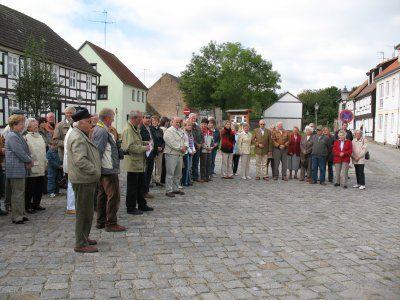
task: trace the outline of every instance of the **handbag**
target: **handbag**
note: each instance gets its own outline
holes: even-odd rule
[[[368,150],[365,154],[364,158],[367,160],[371,159],[370,158],[370,154]],[[364,144],[364,138],[363,140],[363,146]]]

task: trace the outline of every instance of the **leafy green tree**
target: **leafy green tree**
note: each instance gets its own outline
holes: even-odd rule
[[[334,119],[337,118],[338,106],[337,102],[341,95],[339,88],[333,86],[327,88],[315,90],[305,90],[300,93],[298,97],[303,103],[303,116],[304,124],[308,124],[315,121],[315,109],[314,107],[317,102],[319,104],[318,117],[318,125],[320,125],[332,127]],[[307,112],[309,113],[307,116]]]
[[[226,43],[218,44],[215,42],[211,42],[206,46],[201,48],[199,54],[194,53],[191,61],[181,75],[180,87],[184,94],[189,106],[200,109],[211,109],[217,107],[222,109],[243,108],[252,108],[255,113],[260,115],[262,110],[277,100],[276,89],[279,88],[280,74],[272,69],[272,63],[263,59],[261,55],[257,54],[255,50],[251,48],[245,48],[239,43]]]
[[[37,42],[32,36],[28,41],[23,57],[20,73],[16,82],[15,91],[16,98],[20,108],[25,110],[30,115],[37,117],[41,114],[55,109],[57,107],[60,97],[59,87],[56,79],[52,71],[52,65],[46,57],[44,53],[42,42]]]

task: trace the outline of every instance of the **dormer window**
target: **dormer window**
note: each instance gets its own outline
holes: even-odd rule
[[[382,71],[382,67],[380,67],[379,70],[379,75]]]

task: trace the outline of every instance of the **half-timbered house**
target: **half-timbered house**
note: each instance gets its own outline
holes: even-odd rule
[[[63,112],[66,106],[77,106],[86,107],[91,113],[95,113],[96,109],[96,89],[100,74],[68,43],[49,27],[45,24],[22,13],[3,5],[0,5],[0,127],[4,127],[7,121],[11,110],[18,107],[14,94],[14,87],[20,72],[24,53],[28,40],[32,38],[43,43],[43,50],[49,64],[51,64],[54,75],[59,85],[61,94],[59,106],[56,112],[56,116],[59,121],[64,118]]]

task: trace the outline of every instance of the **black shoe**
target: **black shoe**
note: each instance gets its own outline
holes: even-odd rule
[[[341,185],[339,183],[335,183],[334,186],[336,187]]]
[[[138,209],[141,209],[139,210],[143,212],[152,211],[155,209],[146,205],[145,207],[141,207]]]
[[[344,185],[343,188],[346,189],[348,188],[347,185]]]
[[[320,182],[320,185],[326,185],[326,183],[324,182]]]
[[[30,214],[33,214],[37,212],[33,209],[31,208],[27,208],[29,209],[26,209],[26,212]]]
[[[37,211],[42,211],[47,209],[43,207],[39,205],[40,206],[35,207],[36,212]]]
[[[23,221],[28,221],[30,220],[26,217],[23,217]]]
[[[127,211],[127,214],[134,215],[142,215],[143,213],[143,211],[137,209],[133,209],[135,210]]]
[[[24,220],[19,220],[21,221],[12,221],[12,223],[17,224],[24,224]]]
[[[105,224],[96,224],[96,228],[99,229],[104,229],[105,228]]]

